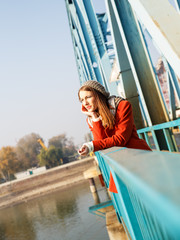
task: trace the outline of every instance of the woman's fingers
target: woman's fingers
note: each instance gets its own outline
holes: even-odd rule
[[[83,145],[79,150],[78,152],[80,155],[84,155],[83,156],[88,154],[89,150],[87,146]]]
[[[95,112],[88,112],[88,111],[82,104],[81,109],[82,113],[83,113],[88,116],[91,117],[93,117],[94,113]]]
[[[79,152],[83,152],[83,151],[85,148],[85,146],[82,146],[79,150]]]

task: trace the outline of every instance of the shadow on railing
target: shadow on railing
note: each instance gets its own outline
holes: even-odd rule
[[[155,151],[151,152],[142,150],[115,147],[95,153],[98,159],[100,169],[103,175],[107,187],[108,189],[110,172],[111,170],[118,192],[119,193],[111,193],[113,204],[120,222],[122,222],[127,233],[133,240],[157,240],[167,240],[180,239],[180,180],[179,176],[180,162],[180,156],[178,153],[174,153]]]

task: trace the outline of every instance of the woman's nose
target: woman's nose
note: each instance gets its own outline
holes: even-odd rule
[[[86,98],[84,101],[85,106],[86,105],[88,104],[88,100]]]

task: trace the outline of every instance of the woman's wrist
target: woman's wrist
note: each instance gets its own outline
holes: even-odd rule
[[[89,150],[89,154],[90,153],[94,151],[94,146],[92,141],[88,142],[83,144],[83,145],[88,147]]]

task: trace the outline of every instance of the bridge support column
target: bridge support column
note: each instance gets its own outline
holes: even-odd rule
[[[99,176],[100,174],[101,176],[101,173],[98,167],[95,166],[84,172],[84,178],[87,179],[88,179],[90,187],[90,190],[92,194],[93,198],[95,202],[95,204],[99,204],[100,202],[99,196],[97,190],[94,178]]]

